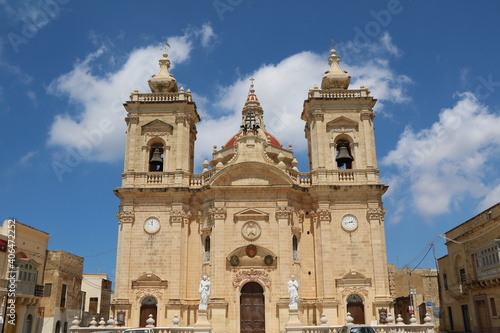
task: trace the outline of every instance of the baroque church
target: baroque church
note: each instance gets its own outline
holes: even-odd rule
[[[198,287],[202,278],[208,277],[212,287],[206,315],[214,333],[233,332],[282,332],[289,319],[289,295],[287,284],[293,274],[298,284],[298,319],[305,325],[319,325],[323,313],[331,325],[344,324],[349,311],[355,323],[383,322],[392,302],[389,289],[382,196],[388,187],[380,183],[375,151],[373,108],[376,102],[368,88],[349,89],[350,76],[339,67],[339,58],[333,49],[328,60],[330,68],[323,76],[320,88],[316,86],[308,91],[301,116],[308,145],[309,172],[299,172],[292,147],[284,147],[265,125],[265,105],[261,105],[252,81],[242,112],[242,124],[234,124],[235,132],[220,149],[214,147],[212,161],[205,160],[201,174],[194,174],[195,139],[200,118],[190,90],[179,88],[173,75],[169,72],[170,62],[166,53],[160,61],[160,71],[149,80],[151,93],[132,92],[125,104],[127,130],[124,169],[121,186],[113,191],[120,200],[116,278],[112,311],[119,324],[127,326],[144,326],[150,314],[158,327],[172,326],[172,319],[179,320],[179,326],[195,326],[200,302]]]

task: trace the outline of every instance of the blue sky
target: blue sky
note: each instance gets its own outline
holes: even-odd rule
[[[445,254],[444,240],[437,236],[500,201],[499,161],[500,137],[500,68],[498,64],[500,27],[497,16],[500,6],[497,2],[441,1],[282,1],[266,2],[238,0],[195,1],[80,1],[76,0],[24,1],[0,0],[0,117],[3,127],[0,136],[0,212],[3,218],[13,218],[51,234],[49,248],[65,250],[85,258],[85,273],[106,272],[114,279],[118,200],[111,191],[121,183],[125,129],[123,104],[133,88],[148,93],[147,80],[156,73],[164,44],[168,41],[172,72],[180,85],[193,92],[202,120],[199,124],[195,164],[199,173],[204,157],[210,157],[212,146],[224,144],[239,128],[240,113],[248,90],[250,77],[256,77],[255,88],[264,110],[267,129],[285,144],[292,143],[302,172],[307,172],[306,145],[300,113],[309,87],[320,84],[333,38],[343,68],[352,76],[351,89],[366,85],[378,100],[375,119],[377,152],[383,182],[391,187],[385,196],[387,248],[389,262],[402,266],[434,267],[433,251],[423,259],[430,242],[435,242],[437,257]]]

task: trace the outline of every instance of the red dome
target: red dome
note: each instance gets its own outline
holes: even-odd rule
[[[269,143],[274,146],[279,147],[281,147],[281,143],[272,135],[269,133],[265,131],[263,131],[267,139],[268,137],[269,139]],[[235,140],[243,135],[243,132],[239,132],[233,136],[224,146],[224,148],[227,148],[233,146],[235,142]]]

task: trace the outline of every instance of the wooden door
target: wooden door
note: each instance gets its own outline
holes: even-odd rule
[[[351,294],[347,299],[347,312],[350,312],[354,324],[365,324],[364,305],[362,300],[360,296],[359,295]]]
[[[478,327],[480,332],[485,333],[491,332],[490,331],[491,326],[488,312],[488,308],[486,302],[486,300],[477,300],[475,301],[476,305],[477,321]]]
[[[141,306],[140,317],[140,322],[139,326],[141,327],[145,327],[147,325],[146,321],[149,317],[150,314],[152,314],[155,321],[157,320],[157,308],[156,304],[154,305],[143,305]]]
[[[249,282],[242,287],[240,299],[240,332],[245,333],[265,333],[265,306],[263,288],[257,282]]]

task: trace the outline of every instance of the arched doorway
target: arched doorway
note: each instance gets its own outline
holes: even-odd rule
[[[264,291],[261,285],[256,282],[248,282],[241,288],[240,305],[240,332],[251,333],[265,333],[265,308]]]
[[[364,306],[362,298],[358,295],[354,294],[351,294],[347,299],[347,310],[351,315],[354,324],[365,324]]]
[[[146,321],[149,317],[150,314],[153,315],[153,319],[157,320],[157,302],[156,298],[150,296],[145,298],[144,298],[141,304],[140,317],[140,321],[139,325],[140,327],[144,327],[147,325]]]

